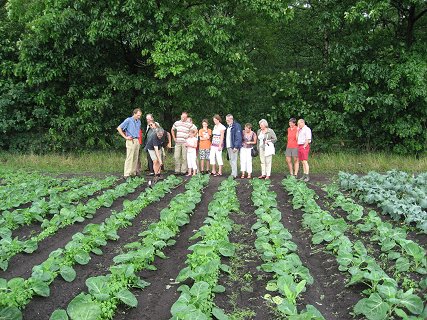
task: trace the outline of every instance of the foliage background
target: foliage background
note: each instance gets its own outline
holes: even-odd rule
[[[44,153],[54,151],[107,150],[123,147],[115,128],[136,107],[141,107],[145,113],[152,113],[168,130],[183,110],[188,110],[196,123],[217,113],[224,115],[231,112],[239,122],[256,124],[262,118],[266,118],[273,129],[284,136],[289,117],[304,118],[313,130],[314,149],[320,151],[342,149],[391,151],[402,154],[420,154],[426,151],[427,129],[427,0],[382,0],[360,1],[338,0],[288,1],[284,0],[164,1],[105,0],[96,2],[85,0],[0,0],[0,132],[0,148],[11,151]]]

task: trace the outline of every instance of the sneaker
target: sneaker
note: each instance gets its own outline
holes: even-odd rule
[[[298,180],[304,181],[306,176],[304,173]]]
[[[307,174],[303,180],[305,182],[309,182],[310,180],[309,176]]]

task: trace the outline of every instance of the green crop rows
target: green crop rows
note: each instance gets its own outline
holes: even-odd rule
[[[129,319],[165,317],[150,312],[161,306],[169,319],[184,320],[235,320],[252,319],[259,309],[271,319],[309,320],[340,319],[396,320],[400,319],[419,320],[427,318],[427,269],[425,225],[427,174],[413,176],[396,170],[385,174],[371,173],[363,177],[340,172],[337,183],[320,184],[300,182],[294,178],[265,180],[239,180],[197,175],[185,180],[172,175],[158,181],[140,178],[122,179],[115,177],[95,177],[60,178],[37,173],[0,170],[0,319],[15,320],[36,318],[55,320],[99,320],[120,318]],[[326,297],[326,287],[338,280],[344,291]],[[350,294],[345,310],[340,308],[340,300]],[[152,297],[155,290],[159,302],[147,301],[144,297]],[[169,294],[163,296],[159,283]],[[59,287],[64,297],[56,296]]]

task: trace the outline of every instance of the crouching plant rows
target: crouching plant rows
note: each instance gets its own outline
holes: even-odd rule
[[[252,196],[252,201],[257,208],[255,212],[258,221],[252,226],[252,230],[256,230],[257,238],[255,244],[256,248],[261,255],[262,260],[266,263],[261,265],[261,269],[266,272],[273,273],[273,280],[269,281],[266,288],[269,291],[277,292],[281,295],[273,296],[267,294],[266,298],[277,305],[279,312],[289,319],[324,319],[320,312],[312,305],[307,305],[305,310],[298,312],[296,305],[298,296],[306,290],[306,285],[313,284],[313,279],[308,270],[302,263],[297,253],[297,245],[291,241],[292,236],[289,232],[283,225],[281,221],[281,212],[277,209],[276,192],[269,191],[270,181],[264,180],[252,180],[253,191]]]
[[[163,209],[160,214],[160,220],[149,225],[148,229],[139,234],[141,240],[125,245],[126,253],[118,255],[113,259],[114,265],[110,267],[110,274],[88,278],[86,282],[88,293],[81,293],[70,302],[66,310],[58,309],[51,315],[50,320],[69,319],[77,320],[82,319],[88,320],[107,319],[112,319],[119,303],[123,303],[131,307],[136,307],[138,302],[130,288],[138,288],[142,289],[150,284],[136,274],[143,269],[157,270],[153,264],[155,257],[166,258],[162,250],[166,247],[176,244],[174,238],[179,232],[180,227],[190,222],[190,215],[201,200],[201,190],[209,183],[209,175],[193,177],[185,186],[187,191],[174,197],[167,208]]]

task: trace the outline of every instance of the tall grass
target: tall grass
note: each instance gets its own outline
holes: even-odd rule
[[[122,174],[125,156],[125,152],[96,152],[73,154],[56,154],[42,155],[26,154],[18,155],[4,152],[0,154],[0,165],[5,168],[16,169],[35,170],[44,172],[59,173],[103,173]],[[314,174],[335,174],[341,171],[346,171],[354,173],[366,173],[370,171],[375,171],[384,172],[393,169],[414,173],[427,172],[427,155],[425,154],[417,159],[413,157],[381,153],[362,153],[358,154],[350,153],[312,153],[309,158],[310,172]],[[273,174],[278,174],[285,175],[288,171],[286,161],[283,154],[278,154],[273,157]],[[173,158],[173,154],[168,154],[165,165],[167,170],[174,170]],[[254,174],[260,173],[260,166],[259,157],[253,159]],[[223,170],[226,174],[230,172],[230,167],[224,153],[223,157],[225,165]],[[143,169],[146,167],[146,153],[142,151],[141,156]]]

